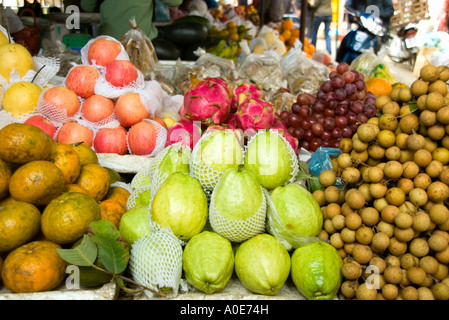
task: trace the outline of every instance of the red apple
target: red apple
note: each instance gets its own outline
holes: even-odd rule
[[[99,72],[95,67],[91,66],[83,65],[79,65],[71,69],[66,77],[65,84],[67,88],[73,91],[82,98],[87,98],[95,94],[94,93],[95,85],[99,77]]]
[[[48,106],[44,112],[47,117],[51,120],[60,122],[72,117],[79,111],[80,107],[80,102],[77,94],[73,91],[65,87],[61,86],[57,86],[49,89],[43,94],[43,99]]]
[[[157,134],[157,130],[156,125],[148,121],[142,121],[132,126],[128,131],[127,138],[130,153],[136,155],[150,155],[154,150],[156,146]]]
[[[115,87],[121,88],[129,86],[136,82],[138,77],[138,71],[134,64],[129,61],[125,60],[114,60],[106,65],[105,76],[105,80],[110,84]]]
[[[167,125],[164,120],[160,117],[154,117],[149,120],[152,120],[157,122],[167,130],[168,130]]]
[[[135,124],[150,116],[150,114],[145,108],[142,102],[138,93],[127,93],[122,95],[117,99],[115,107],[115,111],[116,117],[120,124],[125,127],[130,127]]]
[[[81,142],[92,148],[93,136],[93,131],[89,128],[75,121],[70,121],[65,123],[61,127],[58,132],[56,141],[62,143],[67,144],[71,144]]]
[[[37,114],[30,117],[26,120],[23,123],[33,125],[40,128],[45,132],[53,138],[55,134],[57,129],[54,123],[42,115],[38,114]]]
[[[127,142],[127,130],[122,126],[118,126],[114,128],[102,128],[97,131],[93,140],[93,145],[95,152],[100,153],[115,153],[120,155],[124,155],[128,153]]]
[[[120,53],[122,48],[119,42],[115,40],[111,40],[103,38],[96,39],[90,44],[87,55],[88,61],[92,65],[95,59],[95,65],[105,66],[109,63],[115,60]]]
[[[88,98],[82,103],[81,108],[81,113],[83,118],[88,121],[93,122],[98,122],[106,119],[114,113],[115,105],[113,100],[108,98],[101,95],[93,95]]]

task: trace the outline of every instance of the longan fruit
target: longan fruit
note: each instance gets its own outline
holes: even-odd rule
[[[338,231],[344,228],[345,226],[345,217],[342,215],[340,214],[335,216],[331,219],[332,223],[332,224],[335,230]]]
[[[447,264],[449,263],[449,247],[446,247],[446,248],[440,251],[436,252],[435,253],[434,255],[435,257],[440,263]]]
[[[366,245],[370,244],[374,235],[374,233],[372,229],[368,227],[364,226],[363,226],[356,230],[356,239],[358,242],[358,243]]]
[[[338,231],[334,228],[334,227],[331,219],[326,219],[323,223],[323,227],[325,231],[329,234],[332,234]]]
[[[425,167],[425,171],[431,178],[435,178],[439,177],[439,176],[444,169],[443,165],[440,161],[436,160],[432,160],[429,164],[429,165]]]
[[[335,248],[338,249],[343,248],[344,244],[344,242],[341,237],[340,233],[337,232],[337,233],[332,234],[329,239],[330,244]]]
[[[424,206],[428,201],[428,198],[427,193],[424,189],[418,188],[414,188],[409,192],[408,196],[411,203],[412,203],[416,206],[420,207]]]
[[[418,213],[412,217],[413,219],[412,227],[414,231],[421,232],[426,231],[429,229],[431,221],[429,215],[424,211],[418,211]]]
[[[408,246],[406,242],[399,241],[395,236],[391,237],[390,238],[390,242],[388,248],[389,252],[393,255],[400,256],[406,252],[408,247]]]
[[[316,189],[318,190],[313,191],[312,195],[321,207],[326,205],[326,200],[324,195],[324,191],[319,189]]]
[[[404,87],[399,90],[398,95],[399,101],[403,102],[407,102],[411,100],[413,96],[410,88],[408,87]]]
[[[443,280],[444,279],[448,276],[449,272],[449,267],[445,264],[439,263],[437,272],[432,275],[435,279],[439,280]]]
[[[381,130],[377,136],[377,140],[380,146],[386,149],[395,145],[396,139],[396,137],[393,131],[385,129],[383,130]]]
[[[407,150],[401,150],[400,153],[398,161],[402,164],[408,161],[412,161],[414,156],[415,151]]]
[[[404,212],[409,214],[412,215],[416,214],[417,213],[417,209],[410,201],[406,201],[401,205],[399,207],[400,212]]]
[[[394,160],[389,160],[385,165],[383,169],[385,177],[392,179],[395,179],[400,178],[403,172],[403,168],[402,164],[398,161]]]
[[[447,148],[443,147],[438,147],[432,151],[432,156],[433,160],[440,161],[443,166],[449,163],[449,151]]]
[[[341,237],[342,240],[346,243],[352,243],[356,241],[355,232],[355,230],[352,230],[347,227],[346,227],[342,229],[340,233]]]
[[[419,173],[420,169],[420,168],[415,162],[411,161],[407,161],[402,164],[403,170],[402,176],[405,178],[412,179]]]
[[[376,98],[375,105],[378,110],[382,110],[383,106],[387,103],[391,101],[391,99],[389,95],[381,95]]]
[[[339,168],[343,169],[347,167],[349,167],[353,165],[353,161],[349,153],[341,153],[337,158],[337,163]]]
[[[344,297],[348,299],[352,299],[355,298],[357,289],[359,285],[360,284],[356,281],[353,281],[347,280],[343,282],[340,288],[340,290]]]
[[[369,187],[369,183],[362,183],[358,188],[358,190],[362,193],[364,198],[366,202],[370,202],[373,199],[370,192]]]
[[[382,294],[386,300],[395,300],[398,295],[399,291],[398,287],[394,284],[390,283],[386,283],[382,288]]]
[[[399,213],[399,209],[397,206],[389,205],[388,204],[380,213],[380,217],[385,221],[389,223],[394,223],[395,216]]]
[[[434,92],[436,91],[428,93],[425,101],[426,105],[426,109],[432,111],[437,111],[443,107],[445,102],[444,103],[444,98],[442,94],[439,92]]]
[[[431,289],[424,287],[420,287],[416,290],[418,290],[418,300],[435,300],[435,297],[434,297]]]
[[[369,186],[369,190],[372,197],[372,198],[379,199],[384,197],[388,190],[388,187],[384,184],[380,182],[378,183],[371,183]]]
[[[383,274],[387,283],[394,284],[398,284],[401,282],[403,275],[403,273],[401,267],[397,266],[387,266]]]
[[[369,261],[369,265],[377,267],[378,271],[379,274],[383,274],[384,271],[387,266],[385,259],[379,256],[375,256]]]
[[[449,209],[443,204],[435,204],[430,208],[429,212],[429,216],[432,222],[436,224],[441,224],[445,222],[449,219]]]
[[[318,179],[319,183],[324,187],[332,186],[335,184],[336,180],[336,174],[331,170],[324,170],[319,174]]]
[[[396,266],[400,267],[400,260],[398,256],[391,254],[389,254],[385,259],[385,260],[387,267],[390,266]]]
[[[353,249],[355,245],[355,243],[345,243],[344,247],[345,253],[346,251],[348,255],[352,255]]]
[[[425,167],[429,165],[432,160],[432,155],[429,151],[424,149],[420,149],[420,150],[415,151],[413,155],[413,160],[417,165],[421,167]]]
[[[372,249],[367,245],[356,243],[352,251],[352,255],[355,261],[356,261],[361,264],[365,264],[369,262],[371,259],[373,255]]]
[[[429,246],[427,242],[424,238],[415,238],[410,242],[409,247],[409,249],[410,253],[419,258],[426,256],[429,252],[430,250]]]
[[[339,143],[339,148],[342,153],[348,153],[352,151],[353,147],[353,143],[351,138],[342,138]]]
[[[437,67],[439,71],[439,80],[444,81],[442,82],[447,82],[449,79],[449,67],[442,65]]]
[[[397,187],[403,190],[405,194],[409,194],[410,191],[414,188],[414,184],[412,179],[404,178],[400,178],[397,183]]]
[[[375,166],[377,167],[370,167],[367,173],[369,180],[370,183],[376,183],[381,182],[384,177],[384,173],[382,168]]]
[[[369,285],[368,285],[364,282],[358,286],[356,293],[356,299],[359,300],[376,300],[377,298],[377,289]]]
[[[441,108],[436,112],[435,117],[438,122],[444,125],[445,125],[449,124],[449,106],[445,106]]]
[[[344,168],[341,174],[341,178],[344,183],[349,184],[356,184],[361,181],[361,176],[360,172],[357,168],[351,167],[346,167],[348,168]]]
[[[385,148],[381,147],[380,145],[374,144],[375,145],[370,145],[368,149],[368,154],[371,159],[379,160],[384,158],[385,152]]]
[[[406,253],[400,257],[401,268],[406,270],[407,269],[413,266],[419,266],[419,258],[412,254],[413,253],[407,252],[409,253]]]
[[[358,153],[355,149],[350,152],[351,157],[355,163],[360,163],[360,162],[364,163],[365,162],[369,159],[369,155],[367,149],[363,151],[359,152]]]
[[[409,214],[405,212],[400,212],[396,214],[394,218],[394,222],[397,227],[403,229],[409,228],[412,226],[413,222],[413,217]]]
[[[361,266],[358,262],[354,261],[350,261],[352,262],[348,262],[344,263],[341,269],[342,274],[345,279],[350,280],[357,280],[362,274],[362,270]]]
[[[340,197],[340,189],[336,186],[329,186],[324,189],[324,197],[327,203],[337,203]]]
[[[398,240],[405,243],[413,239],[415,233],[414,229],[410,227],[408,228],[403,229],[401,228],[395,227],[394,232],[394,237]]]
[[[442,202],[446,200],[448,198],[449,194],[449,186],[439,181],[434,181],[428,186],[426,190],[428,195],[429,200],[435,202]]]
[[[379,253],[384,252],[388,247],[390,243],[390,238],[386,233],[382,232],[376,232],[373,236],[371,242],[373,251]]]
[[[423,135],[416,133],[412,133],[407,137],[406,144],[408,149],[414,151],[418,150],[423,148],[425,143],[425,138]]]
[[[428,187],[432,182],[432,178],[426,173],[419,173],[413,180],[414,185],[416,188],[420,188],[426,190]]]
[[[434,283],[434,279],[432,275],[427,274],[425,279],[423,283],[419,286],[425,287],[429,287]]]
[[[445,128],[442,124],[436,123],[435,125],[428,127],[426,132],[428,137],[433,140],[438,141],[442,139],[446,134]]]
[[[422,268],[414,266],[415,267],[412,267],[408,268],[406,274],[407,278],[410,282],[411,283],[415,285],[421,285],[426,279],[427,274],[426,273]]]
[[[438,252],[442,251],[448,247],[448,242],[443,235],[436,233],[434,233],[429,237],[427,241],[430,249],[436,252]]]
[[[433,285],[431,289],[432,291],[433,296],[438,300],[449,300],[449,286],[441,282]]]
[[[406,196],[405,192],[401,189],[397,187],[393,187],[388,189],[385,195],[385,198],[389,205],[399,206],[402,204],[406,201]]]
[[[420,77],[423,81],[428,82],[433,82],[439,79],[440,72],[437,66],[430,64],[423,66],[420,70]]]
[[[437,112],[432,111],[425,109],[426,110],[422,110],[420,115],[419,116],[420,123],[428,127],[435,125],[437,122]],[[440,108],[439,112],[441,110]]]
[[[394,224],[385,222],[386,221],[379,221],[379,222],[377,225],[378,232],[382,232],[388,235],[390,238],[393,237],[394,233]]]
[[[360,211],[360,215],[362,219],[362,223],[367,226],[371,227],[376,225],[378,223],[380,215],[377,209],[376,209],[372,207],[365,207]]]
[[[345,226],[352,230],[357,230],[362,224],[362,220],[360,216],[360,215],[355,212],[352,212],[345,217]]]
[[[413,96],[418,97],[427,93],[428,89],[428,85],[426,81],[419,79],[417,79],[411,84],[410,89],[413,95]]]
[[[341,214],[344,216],[346,216],[350,213],[354,212],[354,211],[345,201],[341,206]]]
[[[418,266],[424,270],[428,275],[432,275],[436,273],[438,271],[438,267],[439,263],[433,256],[431,256],[428,255],[423,257],[419,260],[419,264]]]
[[[362,208],[365,206],[366,200],[363,194],[363,193],[356,189],[354,189],[353,193],[352,191],[350,197],[346,197],[346,202],[352,209],[357,210]]]
[[[359,153],[363,152],[367,150],[369,146],[369,144],[368,142],[364,142],[357,138],[352,137],[354,138],[352,139],[353,145],[353,151],[352,149],[351,152],[354,151],[358,153]]]
[[[380,129],[378,125],[370,123],[362,123],[357,129],[356,133],[357,133],[359,139],[363,142],[369,143],[375,140],[377,135],[380,131]]]
[[[410,134],[417,130],[419,126],[419,117],[413,113],[409,113],[401,117],[399,121],[398,126],[402,133]]]
[[[402,287],[401,294],[404,300],[418,300],[419,296],[417,288],[416,288],[412,286],[407,286],[403,288]]]
[[[428,137],[426,137],[425,140],[426,140],[425,144],[423,148],[428,151],[432,153],[432,152],[438,148],[438,142],[434,141]]]
[[[331,203],[326,206],[326,214],[329,219],[333,219],[336,216],[341,214],[341,208],[339,204],[337,203]]]
[[[327,241],[329,238],[329,234],[323,229],[317,234],[317,238],[321,239],[322,240]]]

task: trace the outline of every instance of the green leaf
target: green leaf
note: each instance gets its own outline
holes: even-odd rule
[[[56,249],[58,253],[64,260],[70,264],[73,264],[79,266],[92,266],[94,263],[97,257],[98,250],[97,246],[88,235],[84,235],[80,244],[72,249]]]
[[[100,220],[89,223],[89,232],[93,241],[97,244],[99,252],[99,256],[102,260],[103,264],[108,271],[114,274],[120,274],[126,269],[129,259],[129,248],[125,240],[112,222],[108,220]]]

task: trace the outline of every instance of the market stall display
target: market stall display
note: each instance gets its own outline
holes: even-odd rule
[[[214,25],[198,17],[188,16],[170,26],[185,31],[183,48],[195,43],[196,60],[187,62],[177,58],[167,65],[157,56],[158,46],[142,48],[150,40],[139,38],[134,29],[121,41],[105,36],[93,37],[81,50],[80,63],[73,64],[62,78],[57,76],[59,66],[53,59],[32,56],[23,46],[7,42],[0,46],[1,105],[0,142],[0,287],[7,295],[58,292],[67,276],[66,267],[81,269],[81,287],[96,289],[112,284],[133,299],[182,299],[186,297],[230,297],[325,300],[337,299],[374,300],[448,300],[449,213],[446,202],[449,195],[448,90],[449,66],[427,64],[411,85],[397,82],[382,58],[367,52],[350,65],[333,63],[323,54],[300,43],[287,20],[277,30],[265,27],[253,37],[223,38],[217,43],[223,50],[238,43],[240,50],[229,56],[197,48],[213,32]],[[228,32],[239,26],[230,19],[215,14]],[[192,34],[185,28],[185,21],[202,27]],[[46,266],[28,273],[38,259]],[[163,40],[180,35],[167,29]],[[254,50],[259,43],[264,50]]]

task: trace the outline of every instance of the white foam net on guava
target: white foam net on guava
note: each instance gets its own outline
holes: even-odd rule
[[[272,199],[269,191],[264,190],[266,196],[267,202],[267,213],[266,228],[269,233],[278,239],[284,246],[288,250],[294,249],[316,241],[322,241],[322,239],[305,235],[300,234],[289,229],[285,225],[277,212],[276,207]]]
[[[167,147],[166,147],[156,155],[153,159],[151,163],[148,171],[151,182],[151,198],[153,198],[161,185],[162,185],[164,181],[168,178],[169,174],[160,171],[159,168],[166,155],[172,150],[175,149],[182,148],[182,150],[189,153],[189,159],[190,157],[190,149],[184,148],[180,143],[176,143]]]
[[[139,239],[132,244],[130,252],[129,269],[132,276],[135,281],[153,290],[158,291],[163,288],[171,288],[171,292],[166,295],[167,298],[176,297],[180,288],[184,291],[187,286],[185,282],[181,279],[182,273],[182,259],[183,251],[178,239],[174,235],[167,231],[163,230],[159,230]],[[143,290],[147,297],[152,298],[158,296],[149,290]]]
[[[137,172],[133,177],[130,183],[131,187],[133,190],[146,185],[150,185],[151,181],[148,168],[143,168]]]
[[[141,155],[143,156],[152,157],[159,153],[165,146],[167,139],[167,131],[159,122],[149,119],[144,119],[142,121],[144,122],[148,122],[154,125],[156,129],[156,135],[157,135],[154,149],[150,153],[146,155]],[[129,146],[128,139],[127,140],[127,145],[129,154],[134,154]]]
[[[126,209],[129,210],[137,205],[142,204],[149,204],[151,200],[150,198],[151,190],[151,184],[145,184],[132,189],[132,190],[127,200]],[[147,197],[148,201],[144,198]]]
[[[193,148],[190,159],[190,175],[198,179],[205,192],[209,199],[214,189],[217,184],[223,173],[210,167],[205,163],[196,159],[201,159],[200,155],[202,142],[208,139],[216,131],[212,131],[203,135]],[[244,151],[242,147],[241,152],[242,156],[236,164],[243,164],[244,156],[243,158]],[[236,143],[240,146],[240,144],[234,134],[227,131],[223,131],[233,135],[232,136],[236,139]],[[235,154],[232,155],[235,157]]]
[[[212,229],[217,233],[232,242],[240,243],[249,239],[256,235],[264,232],[266,228],[265,224],[266,218],[267,205],[265,193],[263,191],[263,187],[260,187],[262,195],[262,203],[257,212],[256,212],[248,218],[243,220],[237,219],[228,219],[221,214],[215,207],[215,192],[213,192],[211,198],[209,206],[209,219]]]
[[[117,181],[113,183],[109,186],[111,187],[109,188],[118,187],[122,188],[126,190],[130,193],[132,192],[132,189],[129,183],[124,182],[120,181]]]
[[[278,135],[282,140],[286,146],[291,160],[291,169],[290,178],[286,184],[288,184],[292,183],[296,180],[299,170],[299,160],[298,156],[285,137],[276,130],[271,130],[267,131],[264,129],[261,130],[258,130],[258,132],[250,138],[245,147],[244,154],[245,152],[244,157],[245,157],[249,147],[256,137],[267,132]]]

